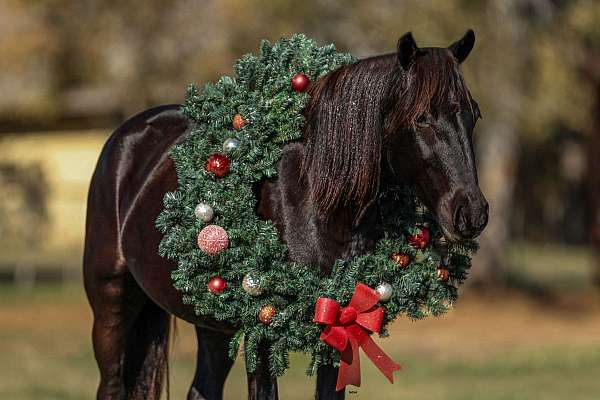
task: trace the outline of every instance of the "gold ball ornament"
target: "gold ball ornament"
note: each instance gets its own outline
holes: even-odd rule
[[[276,308],[272,305],[266,305],[262,307],[261,308],[259,312],[259,319],[262,323],[266,325],[270,325],[272,323],[273,319],[277,313],[277,312]]]
[[[239,114],[235,114],[232,121],[232,125],[234,129],[239,131],[240,130],[244,127],[247,121],[243,118],[241,114],[237,113]]]
[[[262,294],[263,290],[261,286],[261,281],[259,276],[253,273],[249,273],[244,276],[242,283],[242,287],[245,292],[252,296],[258,296]]]

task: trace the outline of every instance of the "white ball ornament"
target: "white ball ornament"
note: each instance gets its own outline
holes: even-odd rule
[[[393,289],[391,285],[387,283],[383,282],[384,283],[380,283],[376,288],[376,292],[379,294],[381,302],[388,302],[391,297],[393,293]]]
[[[237,139],[233,138],[229,138],[224,141],[223,146],[223,152],[228,153],[238,149],[240,146],[240,141]]]
[[[261,285],[260,277],[253,273],[249,273],[244,276],[242,283],[243,290],[247,293],[252,296],[260,296],[263,292]]]
[[[214,215],[214,212],[213,208],[209,205],[205,203],[200,203],[196,206],[195,211],[195,213],[196,217],[204,222],[209,222],[213,219]]]

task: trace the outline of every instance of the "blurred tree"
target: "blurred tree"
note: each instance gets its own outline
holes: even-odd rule
[[[482,56],[495,64],[477,70],[488,74],[483,80],[488,81],[486,96],[493,95],[493,103],[484,108],[484,118],[492,112],[492,121],[482,125],[483,132],[478,147],[481,184],[484,192],[490,201],[491,212],[489,225],[481,239],[482,252],[475,257],[470,284],[492,284],[502,280],[511,233],[510,226],[514,220],[513,210],[522,204],[515,204],[514,191],[517,162],[522,144],[549,140],[558,125],[564,130],[577,132],[583,130],[592,111],[589,106],[591,94],[586,84],[579,79],[577,68],[582,58],[581,39],[576,32],[574,13],[587,19],[599,10],[595,1],[521,0],[488,2],[491,14],[497,21],[489,20],[489,32],[496,40],[485,49],[495,49],[499,54]],[[534,144],[527,147],[535,151],[525,156],[531,159],[524,175],[537,176],[544,172],[543,160],[537,152],[540,147]],[[537,207],[541,209],[551,207],[554,214],[566,209],[565,203],[551,205],[552,197],[544,195]],[[576,173],[572,168],[576,164],[564,161],[558,168],[571,168],[554,176],[551,184],[557,186],[559,177],[569,177]],[[527,201],[528,194],[519,200]],[[526,215],[523,224],[529,223]]]
[[[586,184],[588,190],[589,234],[595,258],[594,265],[593,277],[595,285],[600,288],[600,173],[600,113],[596,112],[593,116],[589,130],[590,138],[588,147],[588,167]],[[595,99],[594,106],[596,110],[600,110],[600,52],[597,47],[589,57],[586,63],[586,68],[589,72],[588,76],[593,85],[595,92]]]
[[[514,215],[514,185],[521,144],[530,148],[547,139],[557,125],[575,131],[589,131],[588,138],[597,138],[598,126],[589,126],[592,114],[590,98],[598,97],[597,56],[598,2],[593,0],[387,0],[359,1],[306,0],[302,4],[285,0],[177,0],[167,4],[157,0],[144,1],[88,0],[81,2],[62,0],[27,1],[10,0],[0,5],[0,48],[7,55],[1,61],[0,90],[16,94],[0,99],[0,119],[14,116],[17,107],[24,116],[39,115],[46,118],[54,112],[62,119],[107,115],[116,123],[126,116],[153,105],[182,100],[185,86],[191,82],[202,83],[231,72],[231,63],[244,53],[257,50],[260,38],[274,39],[296,32],[304,32],[322,42],[333,42],[342,50],[348,50],[361,57],[394,51],[397,38],[411,30],[420,45],[446,46],[458,38],[468,28],[474,28],[477,37],[475,50],[461,68],[484,116],[475,134],[481,186],[491,205],[490,225],[481,238],[482,250],[474,261],[471,281],[476,284],[497,285],[502,279]],[[588,181],[589,188],[599,187],[593,173],[598,167],[597,145],[591,142]],[[526,174],[535,178],[538,169],[532,161]],[[590,210],[598,204],[597,194],[590,193]],[[547,210],[555,205],[540,195]],[[600,232],[600,217],[595,217],[597,222],[594,232]],[[579,75],[578,70],[592,71]]]
[[[480,240],[481,250],[474,258],[469,283],[478,286],[497,286],[502,284],[503,274],[506,268],[506,257],[510,240],[510,220],[512,216],[515,170],[519,147],[518,128],[519,112],[522,106],[525,86],[524,75],[519,73],[527,67],[528,35],[525,18],[519,11],[520,0],[494,0],[488,2],[481,15],[486,21],[488,28],[484,33],[484,44],[476,59],[480,90],[483,95],[482,104],[483,124],[477,135],[477,154],[481,187],[490,205],[490,214],[489,223]]]
[[[58,44],[49,33],[50,28],[43,18],[43,6],[37,2],[29,2],[25,0],[8,0],[0,2],[0,70],[0,103],[0,116],[3,120],[2,127],[26,125],[28,119],[45,117],[54,113],[52,78],[51,66],[51,55]]]
[[[21,165],[5,162],[0,162],[0,185],[3,195],[0,199],[0,238],[4,249],[32,251],[42,246],[44,242],[43,237],[48,227],[48,214],[47,209],[48,187],[42,168],[39,164]]]
[[[600,7],[596,1],[580,1],[570,11],[566,19],[573,28],[577,41],[582,48],[582,55],[579,59],[582,79],[591,90],[592,97],[590,102],[589,117],[585,119],[585,129],[589,140],[587,148],[588,152],[588,166],[585,183],[588,193],[587,200],[588,228],[589,236],[595,258],[593,276],[595,285],[600,288],[600,144]]]

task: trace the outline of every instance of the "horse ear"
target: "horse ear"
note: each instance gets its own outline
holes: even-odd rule
[[[469,29],[464,35],[461,39],[454,43],[450,46],[448,48],[456,58],[460,64],[465,60],[471,51],[474,45],[475,41],[475,35],[473,30]]]
[[[404,70],[407,70],[408,66],[415,56],[418,49],[417,45],[413,37],[411,32],[407,32],[398,40],[397,47],[397,60]]]

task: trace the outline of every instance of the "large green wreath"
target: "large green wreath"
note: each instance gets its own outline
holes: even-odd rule
[[[442,236],[432,216],[419,202],[410,187],[391,188],[378,196],[384,224],[384,234],[373,252],[334,265],[331,276],[324,276],[316,266],[304,265],[288,261],[286,247],[279,239],[273,223],[259,219],[255,213],[256,199],[251,187],[259,181],[276,176],[276,164],[286,143],[300,139],[304,120],[302,113],[309,95],[291,89],[290,79],[301,71],[313,80],[355,60],[350,54],[337,53],[333,45],[318,47],[314,41],[301,34],[288,39],[281,39],[274,44],[262,41],[260,55],[245,55],[236,62],[234,77],[225,76],[201,90],[190,85],[182,111],[196,123],[186,140],[172,149],[171,156],[175,164],[178,180],[178,191],[165,194],[163,210],[157,220],[157,226],[164,236],[159,249],[160,255],[177,262],[178,268],[172,273],[173,285],[183,293],[183,301],[194,306],[196,314],[230,322],[240,328],[231,343],[230,355],[235,358],[241,339],[245,340],[245,353],[248,370],[256,368],[258,343],[269,342],[272,374],[282,375],[288,365],[288,353],[293,350],[312,354],[311,373],[321,364],[339,361],[339,353],[318,339],[323,327],[313,322],[315,302],[319,296],[331,298],[343,305],[348,303],[359,281],[373,288],[382,283],[390,284],[393,293],[389,301],[380,303],[385,307],[382,335],[386,334],[385,326],[402,313],[413,319],[442,314],[457,297],[457,287],[465,279],[476,244],[448,245],[443,252],[431,243],[423,249],[410,245],[407,238],[426,224],[434,239]],[[207,255],[197,247],[198,232],[208,224],[195,216],[194,209],[201,201],[215,209],[211,223],[226,229],[229,239],[229,248],[215,255]],[[209,155],[223,152],[223,143],[229,138],[237,138],[241,146],[227,154],[232,163],[229,175],[220,178],[204,169]],[[262,294],[253,296],[243,289],[242,280],[248,274],[259,280]],[[218,275],[229,283],[225,291],[215,294],[207,289],[207,281]],[[265,324],[258,319],[260,308],[273,305],[277,312],[270,324]],[[238,112],[248,122],[242,129],[233,129],[232,120]],[[411,261],[407,267],[394,261],[390,254],[407,254]],[[449,279],[440,278],[440,264],[449,272]]]

